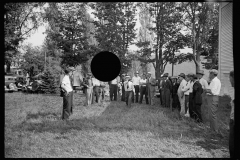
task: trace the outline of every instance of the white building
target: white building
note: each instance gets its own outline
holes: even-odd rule
[[[219,73],[218,77],[220,80],[222,85],[220,94],[222,95],[227,94],[231,96],[233,99],[234,93],[234,89],[231,85],[229,79],[229,72],[234,69],[233,62],[233,39],[232,34],[233,36],[232,28],[233,10],[233,6],[232,2],[221,2],[219,8],[219,57]]]

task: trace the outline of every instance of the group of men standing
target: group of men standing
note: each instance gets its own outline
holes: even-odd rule
[[[131,106],[131,103],[139,103],[141,104],[143,99],[143,95],[145,98],[146,104],[154,105],[154,95],[155,91],[156,81],[152,76],[151,72],[146,73],[148,74],[143,74],[141,78],[139,75],[139,73],[137,70],[132,78],[128,75],[126,74],[122,74],[121,88],[122,94],[121,101],[125,101],[127,105],[127,106]]]
[[[204,122],[202,116],[205,116],[210,122],[210,129],[215,133],[219,133],[219,129],[217,121],[217,114],[219,97],[221,86],[221,82],[217,77],[218,71],[214,69],[209,72],[209,81],[207,82],[203,77],[204,71],[200,70],[195,74],[191,74],[186,75],[182,72],[177,79],[168,78],[168,72],[161,76],[161,80],[157,82],[152,76],[151,72],[144,74],[140,77],[138,72],[131,78],[126,74],[122,74],[122,77],[117,77],[109,83],[100,81],[92,76],[89,72],[86,78],[82,80],[80,76],[72,73],[76,70],[72,67],[64,68],[64,75],[61,76],[60,81],[62,93],[61,94],[63,98],[63,106],[62,119],[64,120],[69,118],[72,113],[73,107],[73,90],[81,84],[84,88],[83,90],[86,95],[86,105],[89,105],[95,102],[100,103],[100,95],[102,95],[102,100],[104,100],[106,91],[105,89],[108,84],[110,87],[110,101],[116,101],[120,90],[121,90],[121,101],[125,101],[127,106],[131,106],[134,101],[141,104],[144,96],[145,96],[146,104],[154,105],[154,100],[155,86],[159,86],[160,98],[160,102],[163,107],[167,107],[178,108],[181,116],[192,117],[196,122],[200,123]],[[234,156],[234,144],[233,146],[234,138],[234,99],[231,103],[232,106],[230,118],[230,125],[229,148],[231,157]],[[230,82],[234,88],[234,74],[232,70],[230,73]],[[206,113],[201,113],[202,107],[206,109]],[[75,83],[74,81],[79,81],[79,85]],[[95,95],[96,100],[93,99]],[[140,91],[140,97],[138,96]]]
[[[76,70],[72,67],[65,69],[65,75],[62,80],[61,84],[61,88],[69,94],[64,95],[63,119],[68,118],[72,111],[73,95],[73,91],[76,87],[76,85],[85,87],[83,90],[86,96],[86,106],[93,104],[94,102],[99,103],[100,101],[100,95],[103,101],[105,97],[106,89],[107,85],[109,85],[110,91],[110,101],[117,101],[121,89],[121,100],[126,102],[127,106],[131,106],[131,103],[142,103],[143,97],[144,95],[145,97],[146,104],[154,105],[155,86],[159,86],[160,96],[160,102],[163,107],[169,107],[178,108],[180,112],[180,115],[193,118],[198,122],[203,122],[202,118],[201,107],[205,107],[209,103],[208,112],[204,113],[204,116],[210,118],[210,126],[217,132],[216,113],[218,102],[218,96],[220,92],[221,85],[220,81],[217,77],[218,72],[215,70],[211,70],[209,78],[211,81],[209,85],[207,81],[203,78],[204,72],[200,70],[196,74],[191,74],[185,75],[183,72],[179,75],[177,80],[174,80],[168,77],[168,73],[164,74],[159,82],[154,78],[152,76],[151,72],[144,74],[140,77],[138,71],[137,71],[131,79],[129,75],[123,74],[121,78],[119,76],[110,82],[102,82],[97,79],[90,73],[88,73],[86,78],[82,80],[78,75],[72,73]],[[79,80],[79,85],[74,83],[78,80]],[[70,105],[70,107],[66,106]]]

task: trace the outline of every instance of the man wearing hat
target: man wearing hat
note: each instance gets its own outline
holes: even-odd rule
[[[147,86],[147,90],[148,94],[149,102],[150,105],[154,105],[154,95],[156,83],[156,81],[152,76],[151,72],[148,72]]]
[[[132,100],[132,96],[135,91],[133,84],[130,79],[130,76],[128,75],[126,75],[126,81],[124,82],[125,94],[125,101],[127,105],[127,106],[131,107]]]
[[[72,104],[73,90],[70,78],[70,73],[72,72],[71,68],[66,68],[64,69],[65,75],[62,80],[61,85],[61,89],[62,89],[64,93],[63,94],[63,105],[62,118],[61,116],[62,120],[70,119],[69,118],[69,117],[72,113]]]
[[[172,89],[172,84],[170,80],[168,78],[168,73],[166,73],[163,75],[164,79],[162,83],[163,93],[164,91],[163,98],[163,107],[171,108],[170,107],[170,97]]]
[[[193,74],[192,77],[193,82],[192,101],[194,103],[192,103],[194,111],[193,118],[197,121],[195,122],[202,123],[201,107],[202,103],[202,94],[203,92],[202,85],[200,84],[197,76]]]
[[[193,78],[194,74],[193,73],[189,73],[186,77],[185,75],[185,80],[187,81],[186,86],[183,87],[182,90],[184,92],[185,100],[185,115],[183,116],[190,117],[188,116],[192,117],[193,113],[192,110],[193,112],[192,103],[192,97],[193,81],[194,79]]]
[[[183,116],[185,115],[185,98],[183,90],[182,92],[182,87],[183,89],[185,85],[186,86],[187,81],[185,79],[185,74],[183,73],[182,72],[179,76],[179,80],[180,84],[178,90],[178,95],[181,107],[180,115]]]
[[[214,69],[212,70],[211,70],[209,75],[209,79],[212,79],[208,88],[206,91],[207,96],[209,97],[209,102],[211,103],[208,103],[209,113],[210,124],[210,128],[216,133],[220,132],[219,131],[218,129],[217,118],[217,114],[218,106],[219,96],[221,88],[221,83],[219,79],[217,78],[218,72],[218,71]]]
[[[202,105],[201,110],[202,108],[202,114],[203,122],[206,122],[209,118],[208,119],[209,115],[208,110],[207,105],[208,107],[207,102],[206,89],[208,89],[208,82],[203,78],[204,72],[203,70],[198,70],[197,72],[197,76],[199,80],[199,82],[202,86],[203,90],[202,97]]]
[[[132,80],[135,90],[135,96],[136,94],[135,98],[135,102],[138,103],[139,92],[139,88],[141,77],[140,79],[139,73],[140,72],[136,71],[134,76],[133,76]]]
[[[86,78],[84,82],[83,83],[83,84],[86,88],[85,95],[86,93],[86,105],[88,106],[92,103],[92,99],[93,85],[91,75],[91,73],[88,73]]]

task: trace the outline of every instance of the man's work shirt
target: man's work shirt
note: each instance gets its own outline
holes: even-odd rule
[[[65,86],[67,92],[69,92],[73,91],[70,80],[70,77],[67,75],[65,75],[63,79],[61,84]]]
[[[140,85],[140,80],[142,79],[138,76],[134,76],[132,79],[133,85]]]
[[[140,85],[142,86],[146,86],[147,80],[148,79],[140,79]]]
[[[180,84],[178,89],[178,93],[181,95],[184,95],[184,92],[181,90],[185,87],[183,86],[186,86],[187,82],[185,79],[183,79]]]
[[[214,78],[213,78],[208,88],[209,89],[210,89],[213,95],[217,95],[218,96],[220,94],[221,84],[220,80],[216,77]],[[207,93],[208,95],[210,94],[208,93]]]
[[[208,85],[207,81],[203,78],[202,78],[200,79],[199,80],[200,85],[201,84],[203,89],[208,89]]]
[[[182,90],[184,93],[184,95],[189,95],[189,93],[192,93],[193,89],[193,85],[194,83],[193,82],[189,80],[186,84],[186,86],[183,86]]]
[[[124,87],[125,91],[131,91],[135,92],[133,83],[130,81],[125,81],[124,83]]]

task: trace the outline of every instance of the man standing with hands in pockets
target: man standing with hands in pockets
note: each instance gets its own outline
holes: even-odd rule
[[[139,73],[137,70],[135,73],[135,76],[133,76],[132,81],[134,86],[135,92],[136,94],[134,95],[137,95],[133,98],[135,98],[135,102],[138,103],[139,92],[139,88],[141,77],[140,79]]]
[[[125,99],[127,106],[131,107],[132,97],[132,95],[135,91],[133,84],[130,80],[130,76],[127,75],[126,77],[126,81],[124,82],[125,92]]]
[[[219,133],[217,121],[217,114],[219,98],[220,91],[221,87],[221,83],[219,79],[217,78],[218,72],[218,71],[214,69],[210,71],[209,79],[212,79],[211,83],[210,81],[209,89],[206,90],[207,96],[209,96],[210,102],[208,105],[210,117],[210,127],[215,133]]]
[[[64,70],[65,74],[62,80],[61,84],[61,88],[64,92],[63,99],[63,105],[62,120],[66,120],[70,118],[69,117],[72,112],[72,103],[73,89],[71,84],[70,73],[72,72],[71,68],[65,68]]]

